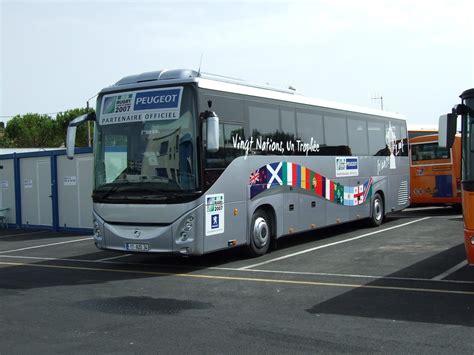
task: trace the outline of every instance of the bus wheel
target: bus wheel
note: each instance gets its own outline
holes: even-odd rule
[[[381,225],[384,217],[384,203],[382,198],[380,194],[376,193],[372,201],[371,215],[369,219],[369,224],[372,226],[376,227]]]
[[[251,257],[255,257],[263,255],[268,251],[270,243],[271,237],[271,232],[270,221],[266,213],[262,209],[258,209],[254,214],[251,221],[250,228],[250,242],[248,247],[248,251]]]

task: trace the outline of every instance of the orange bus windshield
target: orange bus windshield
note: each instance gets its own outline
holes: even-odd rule
[[[410,191],[411,205],[461,205],[461,136],[456,136],[452,149],[438,147],[438,134],[431,134],[417,137],[410,139]]]

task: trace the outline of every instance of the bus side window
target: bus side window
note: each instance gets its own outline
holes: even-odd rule
[[[353,119],[348,119],[348,127],[349,145],[351,148],[352,154],[357,155],[367,155],[368,153],[367,123],[363,120]]]
[[[250,133],[254,142],[277,142],[281,140],[279,109],[268,104],[260,103],[252,103],[248,107],[248,119],[250,127]],[[272,149],[271,145],[267,145],[263,144],[258,146],[262,148],[257,151],[257,145],[254,143],[254,154],[270,155],[281,154],[279,150]]]
[[[295,114],[295,110],[290,108],[289,108],[284,107],[280,109],[281,122],[282,132],[284,132],[290,135],[293,135],[293,137],[296,137],[296,127]]]
[[[347,125],[345,117],[330,113],[330,114],[324,113],[324,128],[325,140],[326,146],[322,149],[323,155],[347,155],[349,156],[353,154],[348,144]]]
[[[467,133],[467,134],[469,138],[470,152],[474,152],[474,133],[473,135],[474,129],[474,117],[470,117],[470,125],[469,130]]]
[[[284,146],[284,155],[295,155],[299,152],[294,150],[296,149],[291,149],[291,144],[287,143],[292,141],[294,145],[297,138],[296,122],[295,117],[295,109],[290,107],[282,107],[281,105],[280,110],[281,126],[281,130],[279,139],[283,142]]]
[[[400,156],[408,156],[408,146],[407,133],[405,125],[403,125],[397,122],[396,122],[392,124],[395,129],[394,129],[396,140],[396,144],[395,155]]]
[[[243,125],[222,123],[220,125],[220,139],[219,150],[215,153],[210,153],[205,150],[205,186],[209,187],[217,180],[227,166],[237,157],[245,154],[245,150],[238,147],[234,148],[234,142],[245,141]],[[203,132],[205,132],[206,124],[204,121],[203,126]],[[205,134],[203,134],[204,146],[206,145],[205,138]]]
[[[226,166],[232,162],[236,158],[245,154],[245,150],[238,147],[239,146],[234,147],[234,143],[238,144],[240,142],[245,142],[245,137],[244,132],[243,125],[235,124],[230,124],[224,123],[224,131],[223,129],[224,137],[224,146],[225,164]]]
[[[215,153],[210,153],[206,151],[206,168],[225,168],[236,158],[245,154],[245,150],[238,147],[234,147],[234,141],[237,143],[246,141],[245,140],[243,125],[228,123],[220,123],[220,127],[219,150]],[[206,124],[204,121],[203,128],[203,132],[205,132]],[[204,133],[203,137],[205,138]]]
[[[400,128],[402,144],[402,150],[401,155],[404,156],[408,156],[408,150],[409,152],[408,145],[408,133],[405,125],[401,123]]]
[[[324,146],[323,121],[322,113],[317,111],[305,111],[298,109],[296,113],[297,137],[305,144],[309,144],[313,143],[316,144],[320,147]],[[316,155],[320,153],[319,149],[318,151],[314,151],[308,152],[308,155]],[[305,152],[296,150],[296,154],[302,155],[306,155]]]
[[[389,155],[389,151],[386,144],[385,137],[385,130],[384,123],[380,122],[376,122],[368,121],[368,127],[369,155],[380,156],[384,156]]]
[[[219,123],[219,128],[220,133],[219,140],[219,149],[216,153],[211,153],[206,150],[205,149],[206,164],[206,168],[225,168],[226,164],[225,164],[224,141],[224,127],[223,123]],[[202,129],[202,134],[204,146],[205,148],[207,144],[206,139],[206,122],[203,122]]]

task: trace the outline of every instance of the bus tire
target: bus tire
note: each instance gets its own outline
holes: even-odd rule
[[[385,213],[384,208],[384,202],[380,194],[376,192],[372,200],[371,211],[371,215],[369,218],[369,224],[374,227],[377,227],[381,225],[383,221]]]
[[[248,247],[248,252],[251,257],[257,257],[266,254],[269,248],[271,239],[271,221],[265,211],[259,208],[253,215],[251,220],[250,229],[250,239]]]

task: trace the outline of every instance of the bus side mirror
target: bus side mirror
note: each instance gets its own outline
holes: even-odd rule
[[[205,118],[207,123],[206,124],[207,130],[206,135],[207,147],[207,151],[211,153],[216,153],[219,149],[219,118],[215,113],[211,111],[207,111]]]
[[[457,115],[453,113],[448,114],[439,117],[438,140],[438,146],[442,148],[451,148],[454,142],[456,131]]]
[[[74,155],[75,146],[75,142],[77,127],[75,126],[68,126],[67,132],[66,143],[66,154],[68,159],[73,159]]]
[[[468,123],[470,126],[470,131],[469,129],[470,135],[469,133],[470,139],[470,151],[473,152],[474,152],[474,130],[473,132],[474,126],[474,116],[472,119],[471,117],[469,121],[468,119]]]
[[[67,132],[66,143],[66,154],[68,159],[73,159],[74,155],[75,146],[75,142],[77,127],[88,121],[96,121],[96,115],[93,111],[92,113],[85,114],[75,118],[69,124]]]

